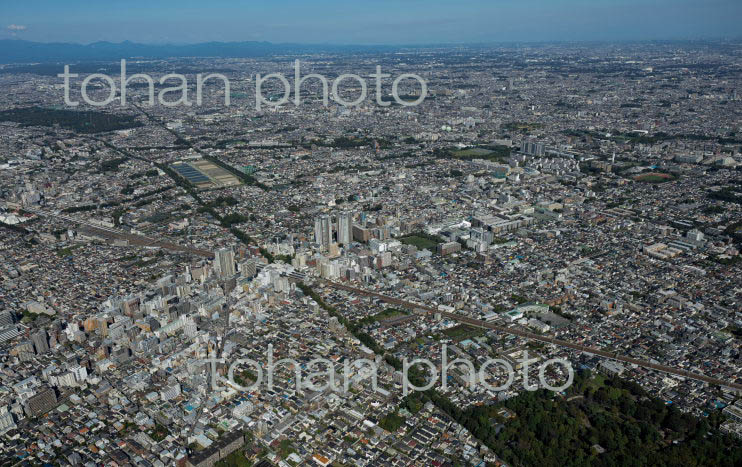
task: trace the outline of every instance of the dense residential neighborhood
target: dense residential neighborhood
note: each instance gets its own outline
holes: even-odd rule
[[[738,42],[672,42],[651,44],[412,48],[354,54],[328,51],[252,58],[204,58],[129,61],[129,73],[149,72],[157,79],[177,69],[191,79],[202,70],[217,70],[229,78],[231,90],[217,79],[206,83],[202,105],[184,108],[147,104],[147,82],[128,83],[129,106],[62,108],[61,69],[41,64],[0,65],[0,255],[0,460],[1,465],[140,466],[336,466],[625,465],[627,455],[640,451],[661,465],[739,465],[742,430],[742,286],[739,249],[742,244],[742,45]],[[304,74],[369,76],[379,65],[393,77],[416,72],[428,83],[424,97],[416,80],[401,80],[399,95],[420,105],[399,105],[391,95],[391,78],[384,82],[383,107],[371,95],[357,106],[324,105],[318,78],[302,82],[303,103],[255,107],[255,75],[280,72],[292,77],[295,59]],[[117,77],[119,63],[70,66],[79,83],[95,70]],[[264,82],[262,93],[274,100],[284,94],[280,80]],[[110,93],[104,80],[87,89],[100,102]],[[340,91],[350,101],[361,90],[345,81]],[[572,465],[553,457],[564,452],[573,457]],[[418,358],[432,366],[408,364]]]

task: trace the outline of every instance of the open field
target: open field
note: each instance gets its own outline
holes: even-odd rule
[[[642,174],[635,177],[634,180],[639,182],[648,183],[662,183],[674,180],[675,178],[672,174],[652,172],[650,173]]]
[[[477,157],[482,157],[487,156],[493,153],[494,151],[482,148],[468,148],[460,150],[453,152],[454,156],[459,157],[468,157],[472,156]]]
[[[437,243],[429,239],[414,235],[406,237],[399,239],[403,244],[412,245],[420,249],[427,249],[431,251],[435,251]]]
[[[200,159],[194,161],[174,163],[172,166],[179,174],[185,178],[192,184],[198,188],[212,188],[234,186],[240,184],[240,180],[228,171],[207,160]]]

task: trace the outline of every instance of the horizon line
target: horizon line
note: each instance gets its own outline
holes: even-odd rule
[[[509,44],[619,44],[642,43],[721,42],[742,42],[742,35],[735,37],[705,37],[683,38],[623,39],[594,39],[566,40],[562,39],[524,40],[464,41],[460,42],[450,41],[437,43],[433,42],[415,43],[357,43],[315,42],[281,42],[250,40],[240,40],[230,41],[208,40],[196,42],[137,42],[127,39],[119,41],[102,40],[90,42],[49,41],[37,41],[14,37],[2,38],[0,41],[19,42],[48,45],[64,45],[87,46],[99,44],[122,45],[126,44],[148,46],[168,46],[177,47],[210,44],[265,44],[281,46],[311,46],[320,47],[324,46],[341,47],[446,47],[479,46],[489,46]]]

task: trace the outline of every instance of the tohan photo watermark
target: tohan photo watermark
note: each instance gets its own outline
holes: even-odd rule
[[[237,359],[231,362],[228,370],[227,379],[217,374],[216,365],[226,363],[226,358],[209,358],[201,361],[211,364],[212,389],[217,390],[226,389],[218,385],[220,381],[240,391],[254,391],[260,389],[265,378],[265,389],[271,391],[274,387],[274,372],[280,364],[294,371],[293,380],[297,390],[348,392],[354,375],[359,375],[364,379],[370,379],[373,392],[378,390],[378,372],[381,356],[375,360],[365,359],[343,360],[342,385],[337,384],[338,375],[335,370],[335,363],[329,359],[317,358],[310,361],[306,364],[307,371],[311,371],[305,378],[299,361],[291,359],[274,360],[272,345],[268,345],[266,365],[251,359]],[[467,385],[470,389],[479,384],[485,389],[493,392],[506,391],[511,388],[515,380],[516,373],[511,362],[504,359],[489,359],[481,364],[478,371],[471,361],[461,358],[448,362],[447,345],[443,344],[441,354],[440,376],[437,364],[427,359],[414,359],[410,361],[406,358],[402,361],[401,380],[403,397],[412,392],[425,391],[434,387],[440,381],[440,388],[445,391],[448,387],[448,372],[457,365],[463,365],[467,370]],[[542,388],[555,392],[562,392],[572,385],[574,378],[574,371],[571,364],[568,360],[560,358],[549,359],[540,364],[538,370],[538,384],[530,384],[528,372],[531,364],[536,363],[539,359],[529,358],[527,349],[521,358],[513,361],[520,367],[521,378],[525,391],[533,391]],[[255,380],[252,385],[246,387],[237,383],[234,378],[234,372],[241,366],[251,366],[255,371]],[[546,380],[546,370],[553,365],[562,368],[567,376],[566,382],[559,386],[553,386]],[[419,364],[426,366],[429,370],[426,384],[415,385],[421,381],[410,381],[409,376],[410,368]],[[494,386],[488,382],[486,372],[487,368],[498,368],[504,371],[507,376],[507,381],[499,386]],[[316,377],[324,380],[322,384],[315,383]]]
[[[127,87],[134,81],[146,83],[148,90],[146,104],[151,107],[157,103],[166,107],[202,105],[205,85],[209,82],[223,86],[225,106],[231,106],[231,87],[229,78],[222,73],[196,74],[195,99],[189,96],[189,82],[185,75],[176,73],[166,74],[156,80],[150,75],[145,73],[127,74],[127,62],[123,58],[120,62],[120,73],[118,87],[114,77],[100,73],[89,74],[83,78],[79,88],[80,97],[84,103],[91,106],[100,107],[111,105],[118,98],[120,106],[127,106]],[[264,107],[277,107],[293,101],[296,107],[302,104],[301,87],[307,80],[318,80],[322,87],[322,102],[325,107],[329,106],[331,100],[340,106],[349,107],[359,106],[367,100],[369,86],[365,78],[357,74],[341,74],[330,82],[324,75],[313,73],[305,76],[301,76],[301,65],[299,60],[295,60],[293,85],[282,73],[272,73],[265,75],[255,74],[255,109],[259,111]],[[391,94],[397,104],[408,107],[420,105],[427,97],[428,89],[426,81],[415,73],[404,73],[392,79]],[[381,65],[376,65],[376,72],[367,76],[374,79],[375,99],[376,104],[383,107],[391,106],[392,102],[383,100],[382,90],[384,78],[390,78],[391,74],[383,73]],[[77,107],[81,102],[71,99],[71,78],[79,78],[79,74],[70,72],[70,65],[64,65],[64,73],[56,75],[63,80],[65,106]],[[88,89],[94,80],[106,83],[108,90],[107,98],[100,100],[91,99]],[[401,82],[415,80],[419,86],[419,93],[414,95],[415,100],[400,97],[399,90]],[[284,87],[281,98],[274,99],[263,94],[264,87],[268,81],[278,82]],[[355,90],[360,88],[360,92],[355,99],[349,100],[340,95],[340,85],[353,85]],[[170,85],[155,92],[156,82],[161,86]]]

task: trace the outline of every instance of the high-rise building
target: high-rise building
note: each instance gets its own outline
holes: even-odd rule
[[[215,256],[215,267],[218,277],[223,278],[233,277],[236,273],[234,255],[234,253],[231,248],[223,248],[216,251]]]
[[[315,235],[315,242],[319,244],[322,250],[327,250],[332,242],[332,223],[329,215],[324,214],[315,219],[315,227],[314,231]]]
[[[45,330],[41,330],[34,334],[30,336],[33,343],[35,350],[37,354],[41,354],[47,352],[49,349],[48,339],[47,334]]]
[[[545,143],[536,142],[531,140],[524,140],[521,144],[521,152],[528,155],[537,156],[541,157],[545,155]]]
[[[358,226],[353,226],[353,237],[356,241],[364,243],[369,241],[371,237],[371,233],[370,229],[368,229]]]
[[[191,316],[188,316],[183,319],[184,325],[184,334],[188,337],[194,337],[197,335],[198,329],[196,324],[194,320]]]
[[[123,300],[121,304],[121,307],[124,313],[125,314],[130,316],[139,310],[140,302],[140,298],[135,296],[131,297],[128,297]]]
[[[0,434],[12,429],[16,428],[16,425],[14,421],[13,416],[9,409],[7,405],[2,405],[4,406],[0,406]]]
[[[475,227],[470,230],[470,239],[473,241],[483,243],[487,245],[491,244],[494,238],[493,233],[486,229],[479,227]]]
[[[353,233],[352,229],[353,225],[353,212],[344,211],[338,214],[337,221],[338,228],[337,229],[338,243],[342,244],[346,246],[350,244],[353,237]]]
[[[250,258],[241,264],[241,272],[243,277],[252,278],[257,274],[257,262],[255,258]]]
[[[80,383],[85,382],[88,376],[87,370],[84,366],[78,365],[74,365],[70,370],[74,376],[76,382]]]
[[[0,328],[12,325],[15,322],[13,314],[11,311],[2,311],[4,312],[0,312]]]

